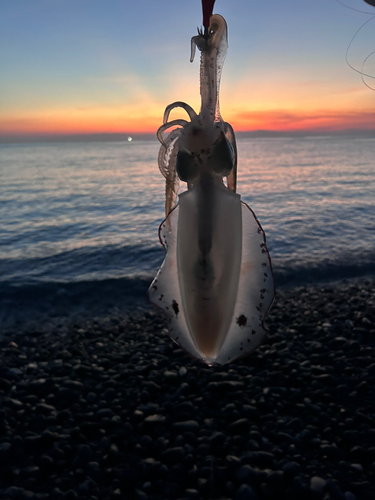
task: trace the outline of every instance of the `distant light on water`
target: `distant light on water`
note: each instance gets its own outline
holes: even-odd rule
[[[127,139],[128,141],[129,142],[130,142],[134,139],[130,136],[129,135]]]

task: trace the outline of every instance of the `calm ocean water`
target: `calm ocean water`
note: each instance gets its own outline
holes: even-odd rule
[[[0,145],[0,297],[4,319],[18,304],[33,300],[46,301],[48,297],[55,297],[53,304],[68,304],[67,296],[77,304],[105,295],[112,305],[130,294],[135,301],[144,302],[147,287],[162,261],[164,253],[158,241],[158,227],[163,218],[164,204],[164,179],[159,172],[156,161],[159,146],[157,141],[135,141],[131,142],[16,144]],[[238,191],[256,213],[266,233],[277,284],[282,285],[375,274],[375,229],[375,138],[325,137],[287,138],[238,139],[239,159]]]

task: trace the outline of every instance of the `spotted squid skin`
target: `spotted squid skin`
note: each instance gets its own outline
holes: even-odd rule
[[[194,357],[209,365],[223,365],[253,352],[263,341],[266,335],[265,318],[272,303],[274,294],[272,268],[266,245],[264,232],[251,209],[241,201],[239,196],[224,188],[232,198],[220,196],[224,193],[216,193],[216,199],[220,206],[213,215],[215,228],[212,238],[216,244],[205,257],[206,261],[211,260],[206,266],[202,265],[204,254],[197,249],[198,243],[196,220],[198,213],[193,210],[198,194],[192,190],[185,192],[185,196],[169,215],[170,231],[166,220],[161,224],[159,232],[160,239],[167,253],[163,264],[149,290],[149,299],[156,305],[162,308],[168,318],[169,332],[173,340]],[[195,245],[183,246],[186,241],[193,241]],[[228,235],[228,227],[232,227],[232,232]],[[231,220],[234,213],[237,220]]]

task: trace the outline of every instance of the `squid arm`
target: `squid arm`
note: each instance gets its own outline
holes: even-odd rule
[[[193,108],[189,105],[183,102],[179,101],[177,101],[167,106],[164,113],[163,120],[163,124],[166,124],[168,120],[170,112],[175,108],[180,107],[184,109],[188,114],[191,120],[197,116],[196,113]]]
[[[236,192],[237,182],[237,149],[235,135],[232,126],[228,123],[225,122],[225,136],[227,140],[233,149],[234,157],[233,167],[230,173],[227,177],[227,186],[231,191]]]
[[[221,15],[211,15],[209,28],[192,38],[192,61],[197,46],[201,53],[200,80],[201,108],[198,115],[189,105],[179,101],[167,106],[162,124],[157,133],[161,146],[159,153],[159,167],[166,180],[166,219],[160,226],[159,237],[166,251],[165,261],[149,289],[149,300],[164,310],[168,318],[170,336],[190,354],[209,365],[224,364],[251,353],[264,339],[266,332],[264,321],[273,300],[274,289],[271,264],[263,231],[255,215],[236,193],[237,151],[234,132],[230,124],[223,121],[219,107],[219,89],[222,70],[227,48],[227,24]],[[168,122],[170,112],[177,106],[185,110],[191,121],[175,120]],[[179,204],[175,204],[178,192],[179,179],[187,183],[188,191],[179,195]],[[164,138],[164,132],[173,127],[180,127],[174,129]],[[222,181],[226,177],[227,185]]]
[[[178,194],[180,182],[176,169],[177,156],[179,149],[179,142],[182,129],[174,129],[163,142],[158,154],[158,165],[160,170],[166,181],[166,185],[165,212],[167,216],[174,206],[176,202]]]

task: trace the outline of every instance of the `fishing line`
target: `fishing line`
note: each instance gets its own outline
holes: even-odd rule
[[[375,51],[373,51],[367,56],[363,62],[362,66],[362,70],[363,72],[364,68],[366,62],[369,58],[375,54]],[[375,87],[370,87],[372,86],[368,85],[364,78],[364,73],[362,73],[361,77],[364,84],[370,89],[374,91],[375,91]],[[372,78],[374,78],[373,76]]]
[[[352,65],[349,61],[349,51],[355,39],[359,33],[369,22],[374,20],[375,16],[372,12],[363,11],[349,6],[340,0],[334,0],[346,8],[366,15],[370,15],[371,17],[361,25],[352,38],[347,48],[346,53],[346,62],[349,67],[356,72],[361,75],[362,80],[366,87],[374,91],[375,89],[366,83],[364,77],[367,77],[375,80],[375,76],[364,72],[364,68],[367,61],[373,54],[374,56],[375,51],[371,52],[363,61],[361,70],[359,70]]]
[[[375,16],[375,15],[371,15],[373,16],[370,18],[357,30],[349,44],[346,51],[346,61],[349,67],[362,76],[362,81],[364,76],[371,78],[375,80],[375,76],[365,73],[364,72],[359,70],[352,65],[349,61],[349,51],[354,41],[358,34],[369,22],[374,20]],[[362,71],[364,68],[364,66],[367,60],[373,53],[372,53],[367,56],[363,62],[362,67]]]
[[[336,2],[351,10],[364,14],[372,15],[373,16],[374,14],[370,12],[363,11],[349,6],[340,0],[336,0]]]

